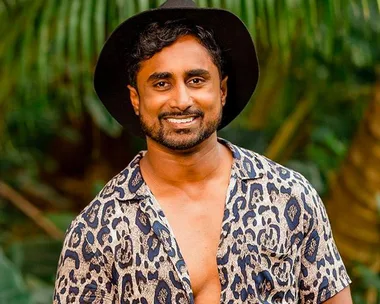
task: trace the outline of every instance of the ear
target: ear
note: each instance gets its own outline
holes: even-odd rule
[[[129,85],[127,86],[128,88],[130,93],[130,97],[131,103],[133,107],[134,111],[137,116],[139,115],[139,95],[137,91],[133,86]]]
[[[224,76],[226,77],[221,81],[221,88],[220,86],[221,92],[221,96],[222,106],[224,106],[226,102],[227,92],[227,86],[228,76]]]

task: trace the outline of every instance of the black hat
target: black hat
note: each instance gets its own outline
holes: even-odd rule
[[[100,99],[113,117],[130,132],[137,135],[142,135],[139,119],[136,115],[131,104],[128,86],[128,79],[125,69],[125,55],[128,50],[133,48],[139,34],[149,24],[153,22],[163,22],[170,20],[184,19],[213,32],[214,37],[222,52],[224,72],[228,77],[227,85],[228,89],[226,103],[224,107],[220,129],[229,124],[245,107],[254,91],[258,81],[259,73],[259,66],[253,41],[247,29],[241,20],[234,14],[226,10],[211,8],[198,8],[192,0],[168,0],[158,8],[145,11],[131,17],[118,26],[112,33],[106,42],[100,54],[95,71],[94,84],[95,90]]]

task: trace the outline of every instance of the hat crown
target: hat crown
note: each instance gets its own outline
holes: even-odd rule
[[[194,1],[192,0],[168,0],[159,7],[163,9],[168,8],[195,8],[197,7]]]
[[[95,71],[94,85],[97,95],[114,118],[135,135],[145,137],[141,129],[139,118],[135,113],[131,103],[129,90],[126,85],[130,80],[126,72],[126,56],[130,56],[143,27],[154,22],[163,23],[169,20],[184,20],[212,31],[216,42],[223,52],[224,70],[228,76],[228,93],[219,129],[227,125],[240,113],[249,101],[252,94],[256,87],[259,75],[259,68],[254,45],[248,30],[240,19],[232,13],[218,8],[197,8],[196,1],[188,0],[168,0],[158,8],[145,11],[131,17],[118,26],[107,40],[100,54]]]

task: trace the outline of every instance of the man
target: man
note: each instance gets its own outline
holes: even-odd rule
[[[247,30],[239,19],[227,11],[212,9],[198,9],[191,0],[170,0],[158,9],[144,12],[127,20],[114,31],[102,50],[95,73],[95,88],[101,100],[118,121],[136,134],[144,132],[148,150],[140,153],[121,173],[114,177],[73,222],[68,230],[59,264],[54,299],[55,303],[192,303],[202,304],[227,303],[350,303],[349,279],[333,240],[326,212],[316,192],[302,176],[263,157],[218,138],[216,132],[235,118],[248,102],[258,80],[258,65],[253,43]]]

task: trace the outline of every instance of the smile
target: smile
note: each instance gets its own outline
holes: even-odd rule
[[[172,123],[181,124],[189,123],[195,120],[196,117],[189,117],[185,118],[167,118],[168,121]]]

